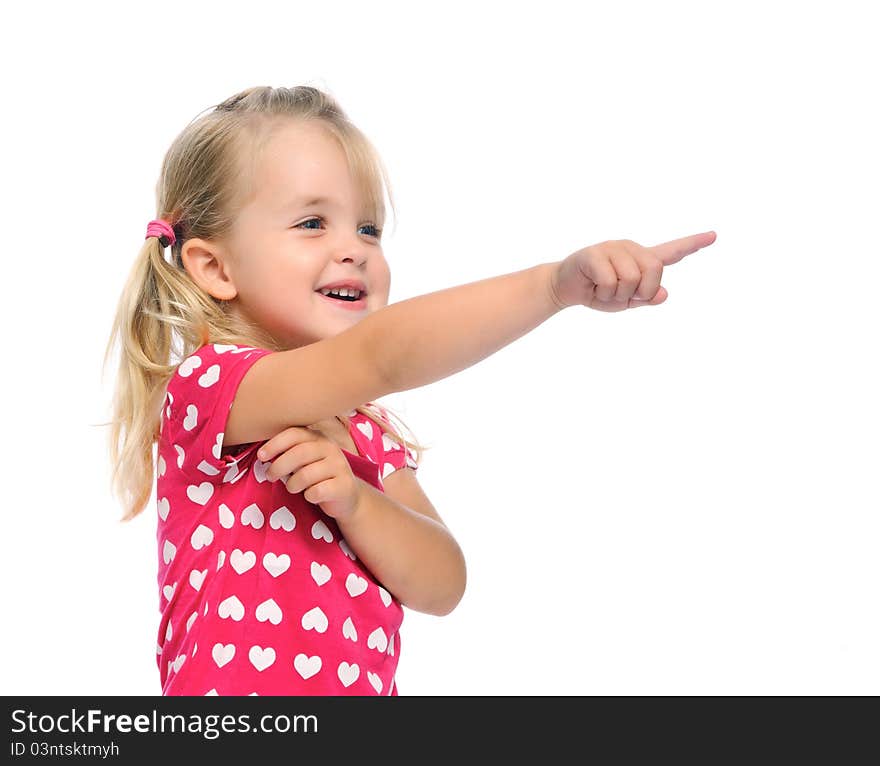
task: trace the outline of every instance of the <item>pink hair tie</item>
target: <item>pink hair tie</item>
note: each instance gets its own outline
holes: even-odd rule
[[[161,219],[156,219],[149,222],[145,239],[152,237],[158,237],[163,247],[175,244],[176,238],[173,229],[167,222]]]

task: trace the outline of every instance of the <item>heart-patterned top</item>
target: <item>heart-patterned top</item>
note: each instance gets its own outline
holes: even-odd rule
[[[270,481],[256,453],[262,442],[243,445],[223,455],[223,434],[238,385],[252,364],[272,351],[237,345],[207,344],[182,361],[169,382],[161,416],[157,463],[157,527],[160,622],[156,644],[162,695],[397,695],[396,678],[403,607],[372,575],[346,543],[335,520],[299,494],[291,494],[282,480]],[[355,475],[382,491],[382,478],[402,467],[418,468],[411,451],[387,435],[363,413],[349,412],[349,431],[359,454],[343,450]],[[367,403],[378,419],[388,419],[383,406]]]

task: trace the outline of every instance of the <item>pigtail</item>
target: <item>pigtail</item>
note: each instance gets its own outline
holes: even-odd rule
[[[169,362],[171,343],[171,328],[160,318],[170,310],[170,301],[164,288],[161,263],[165,265],[160,241],[152,236],[145,241],[134,263],[121,293],[104,358],[104,371],[114,348],[118,343],[119,355],[109,437],[109,451],[112,468],[111,489],[123,502],[125,513],[122,520],[130,520],[145,506],[151,494],[153,475],[153,445],[158,438],[159,417],[164,398],[164,386],[175,368]]]

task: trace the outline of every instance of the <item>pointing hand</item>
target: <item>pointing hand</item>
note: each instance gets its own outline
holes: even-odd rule
[[[560,262],[551,276],[551,294],[561,309],[578,304],[601,311],[614,312],[646,305],[657,305],[664,302],[669,293],[660,284],[664,266],[676,263],[683,258],[713,243],[717,237],[714,231],[684,237],[651,247],[644,247],[630,240],[605,241],[576,251]]]

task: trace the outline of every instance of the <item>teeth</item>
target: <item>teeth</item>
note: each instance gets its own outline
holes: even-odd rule
[[[336,289],[338,288],[328,289],[325,288],[320,290],[321,294],[328,295],[332,294],[335,295],[359,298],[361,294],[359,290],[346,288]]]

